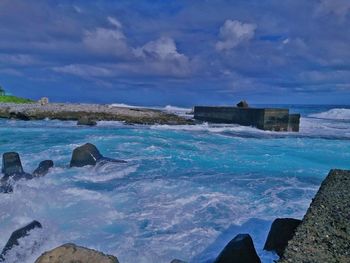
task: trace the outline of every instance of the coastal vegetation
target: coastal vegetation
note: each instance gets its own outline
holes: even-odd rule
[[[7,94],[5,90],[1,85],[0,88],[0,103],[15,103],[19,104],[24,103],[31,103],[35,101],[25,98],[23,98]]]

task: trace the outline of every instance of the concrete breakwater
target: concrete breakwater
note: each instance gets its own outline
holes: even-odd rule
[[[232,123],[247,126],[252,126],[262,130],[281,131],[288,131],[299,132],[300,114],[289,114],[289,109],[267,108],[252,108],[244,107],[222,106],[194,106],[194,118],[197,120],[219,123]]]
[[[112,107],[109,105],[89,104],[52,103],[44,105],[32,103],[33,104],[24,104],[0,103],[0,118],[4,118],[26,120],[40,120],[47,119],[70,120],[78,120],[82,118],[87,118],[98,121],[123,121],[132,124],[163,124],[174,125],[191,124],[192,121],[174,114],[164,112],[160,110],[140,108]]]

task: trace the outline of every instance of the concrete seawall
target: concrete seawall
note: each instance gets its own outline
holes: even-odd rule
[[[294,262],[303,263],[330,263],[334,262],[341,263],[350,262],[350,171],[342,170],[331,170],[327,177],[323,182],[319,190],[311,204],[302,222],[297,229],[294,237],[290,240],[284,253],[284,257],[278,263],[286,263]]]
[[[234,107],[194,106],[194,118],[198,120],[216,123],[231,123],[238,124],[246,126],[253,126],[259,129],[265,130],[280,131],[291,131],[298,132],[299,130],[300,114],[289,114],[289,109],[257,108],[244,108]]]

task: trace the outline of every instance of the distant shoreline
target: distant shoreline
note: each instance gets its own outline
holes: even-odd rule
[[[129,124],[145,124],[149,125],[158,124],[176,125],[193,124],[193,121],[175,114],[165,112],[160,110],[141,107],[140,108],[130,107],[118,107],[106,104],[69,103],[50,103],[43,105],[36,103],[19,104],[13,103],[0,103],[0,118],[24,120],[33,120],[54,119],[66,121],[67,120],[78,120],[83,117],[98,121],[122,121]]]

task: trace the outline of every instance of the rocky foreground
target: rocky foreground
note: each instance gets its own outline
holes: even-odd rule
[[[23,120],[41,120],[46,119],[69,120],[77,120],[86,119],[94,121],[122,121],[131,124],[161,124],[176,125],[191,124],[192,122],[187,119],[174,114],[167,113],[160,110],[141,108],[113,107],[109,105],[91,104],[80,104],[58,103],[49,103],[44,105],[37,103],[24,104],[4,103],[0,103],[0,118],[16,119]]]

